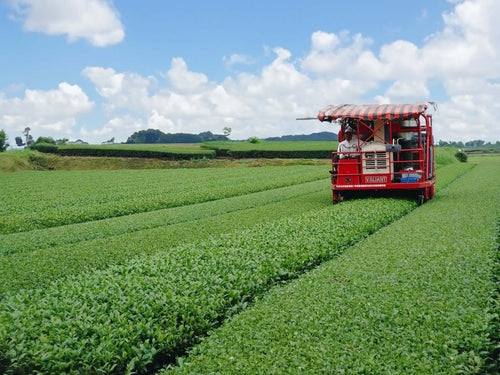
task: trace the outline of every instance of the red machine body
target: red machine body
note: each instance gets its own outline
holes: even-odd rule
[[[322,121],[340,121],[339,143],[343,140],[345,129],[349,126],[353,132],[353,138],[357,144],[356,152],[332,152],[332,182],[333,202],[343,201],[351,192],[360,191],[380,190],[407,191],[414,192],[420,204],[433,197],[435,184],[434,151],[432,129],[432,115],[426,113],[429,104],[435,105],[431,103],[371,105],[345,105],[329,106],[319,112],[318,119]]]

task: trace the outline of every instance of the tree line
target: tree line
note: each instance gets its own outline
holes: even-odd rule
[[[214,134],[209,131],[197,134],[183,133],[165,133],[157,129],[150,129],[146,130],[142,130],[134,133],[126,140],[126,144],[141,144],[164,143],[200,143],[210,141],[229,141],[229,138],[225,135]]]

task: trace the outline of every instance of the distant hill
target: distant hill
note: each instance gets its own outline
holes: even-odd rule
[[[262,139],[268,141],[338,141],[338,135],[334,133],[328,132],[320,132],[318,133],[314,133],[307,135],[286,135],[278,137],[273,137]]]

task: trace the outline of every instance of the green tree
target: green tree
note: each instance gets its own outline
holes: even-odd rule
[[[51,137],[38,137],[38,138],[35,143],[36,144],[43,143],[52,144],[56,144],[56,141]]]
[[[128,138],[126,143],[139,144],[144,144],[161,143],[159,140],[161,137],[167,135],[160,130],[154,129],[149,129],[147,130],[142,130],[134,133]]]
[[[0,152],[4,152],[7,148],[9,145],[7,141],[7,136],[4,130],[0,130]]]

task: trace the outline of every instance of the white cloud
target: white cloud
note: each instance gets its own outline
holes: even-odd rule
[[[107,122],[100,130],[85,132],[99,142],[98,135],[115,136],[118,141],[123,141],[135,131],[148,128],[157,128],[166,132],[182,132],[197,133],[205,131],[221,132],[224,126],[231,126],[233,139],[245,139],[251,136],[262,137],[330,130],[337,131],[336,125],[323,124],[318,121],[304,122],[295,121],[295,117],[314,116],[324,105],[342,103],[390,103],[438,100],[439,109],[434,118],[436,140],[471,140],[480,138],[492,141],[500,140],[500,129],[494,120],[500,116],[498,100],[500,96],[500,61],[499,57],[500,33],[495,21],[500,15],[500,2],[493,0],[469,0],[458,2],[453,12],[443,15],[444,29],[431,35],[420,45],[403,40],[390,41],[375,51],[368,37],[343,31],[338,33],[314,32],[311,37],[311,50],[301,59],[294,59],[290,51],[282,47],[268,50],[274,54],[274,60],[255,74],[245,72],[227,77],[220,82],[210,81],[204,73],[191,71],[182,56],[172,59],[170,68],[158,78],[101,67],[86,67],[82,72],[94,85],[103,102]],[[40,102],[28,89],[24,99],[8,99],[0,96],[0,106],[6,122],[22,121],[34,106],[31,102]],[[58,119],[72,127],[79,113],[75,108],[88,108],[89,101],[78,86],[69,86],[75,89],[74,101],[81,104],[67,109],[61,98],[59,118],[52,110],[53,120],[45,122],[61,128]],[[67,89],[60,87],[54,95],[44,92],[38,93],[50,103],[59,103],[54,96],[71,97]],[[225,62],[247,61],[245,56],[234,55]],[[43,119],[52,118],[43,112],[42,107],[35,107]]]
[[[11,5],[22,20],[24,30],[34,32],[41,32],[50,35],[66,35],[69,41],[73,42],[81,38],[85,39],[95,46],[102,47],[122,42],[125,34],[118,14],[110,1],[104,0],[10,0]]]
[[[127,138],[127,136],[132,134],[135,132],[140,130],[144,127],[142,122],[132,117],[132,116],[127,115],[122,117],[117,117],[110,119],[102,128],[87,130],[84,126],[79,130],[80,135],[86,139],[92,139],[94,143],[97,143],[96,139],[102,139],[104,135],[104,137],[115,137],[117,134],[121,136],[125,136],[124,142]],[[120,141],[115,139],[116,142]]]
[[[226,64],[226,65],[230,67],[237,64],[247,65],[251,65],[255,62],[253,58],[250,56],[242,54],[234,54],[228,57],[224,56],[223,60]]]
[[[90,79],[94,84],[99,95],[107,99],[106,110],[111,111],[121,108],[125,108],[130,111],[135,112],[141,112],[148,109],[147,99],[149,94],[149,89],[157,83],[155,77],[143,77],[135,73],[117,73],[113,68],[91,67],[83,68],[82,74]]]
[[[191,72],[187,69],[187,65],[182,58],[172,58],[172,65],[171,69],[167,72],[167,76],[171,84],[173,89],[180,92],[189,93],[194,93],[202,89],[208,82],[208,78],[203,74],[199,73]]]
[[[311,41],[312,49],[316,51],[329,51],[333,49],[340,44],[340,40],[338,36],[334,34],[327,33],[322,31],[317,31],[312,34]]]
[[[34,137],[39,136],[46,136],[50,134],[63,134],[68,135],[72,133],[77,122],[77,117],[86,114],[94,107],[94,103],[90,101],[87,96],[79,86],[69,84],[64,82],[59,84],[57,89],[45,91],[39,90],[25,90],[24,98],[8,98],[0,94],[0,121],[5,129],[10,138],[14,138],[17,134],[21,134],[22,130],[27,126],[32,127]]]
[[[408,102],[408,101],[413,102],[423,101],[431,99],[429,90],[423,81],[415,80],[416,81],[409,80],[398,80],[393,83],[391,87],[386,91],[386,95],[392,99],[395,103]]]

